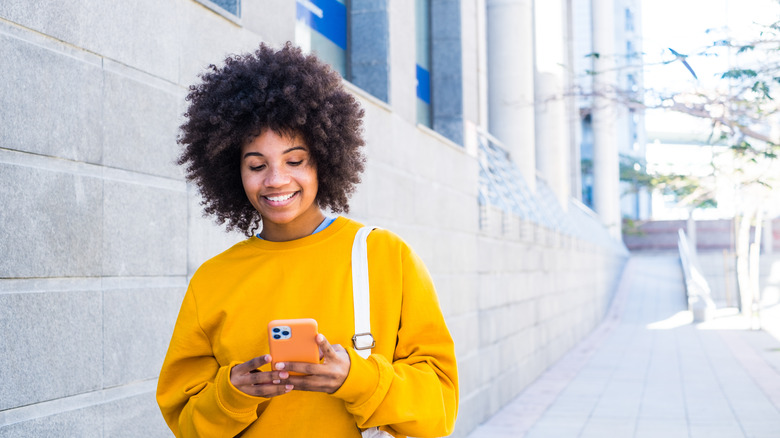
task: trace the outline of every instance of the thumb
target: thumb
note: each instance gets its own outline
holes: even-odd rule
[[[335,351],[324,335],[318,334],[315,340],[317,343],[322,354],[322,358],[326,359],[331,358],[335,355]]]

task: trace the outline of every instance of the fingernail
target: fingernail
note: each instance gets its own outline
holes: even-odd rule
[[[283,363],[277,363],[276,365],[276,369],[279,370],[281,370],[285,368],[285,364]]]
[[[316,340],[318,343],[323,341],[324,340],[324,336],[322,334],[318,334],[316,338]]]
[[[280,384],[280,380],[273,380],[273,383],[276,384]]]
[[[287,385],[285,386],[286,392],[290,392],[293,388],[293,385]]]
[[[280,371],[279,376],[281,379],[285,379],[289,378],[289,374],[286,372],[281,372]]]

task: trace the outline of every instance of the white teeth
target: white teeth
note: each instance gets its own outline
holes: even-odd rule
[[[279,202],[287,200],[291,198],[295,193],[292,193],[288,195],[276,196],[274,197],[268,196],[265,198],[273,202]]]

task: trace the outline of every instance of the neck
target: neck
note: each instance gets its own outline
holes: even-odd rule
[[[314,231],[322,222],[325,218],[324,214],[317,208],[289,223],[269,223],[263,222],[263,228],[259,235],[266,241],[281,242],[295,240],[311,235]]]

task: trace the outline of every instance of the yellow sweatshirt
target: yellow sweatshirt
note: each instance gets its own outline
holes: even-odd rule
[[[377,343],[368,359],[361,358],[352,347],[354,319],[350,257],[354,237],[361,224],[340,216],[323,231],[294,241],[270,242],[254,237],[240,243],[203,264],[194,275],[185,295],[159,379],[156,397],[166,422],[177,437],[233,437],[243,431],[242,437],[360,437],[360,429],[378,426],[396,436],[445,436],[452,432],[458,405],[458,381],[453,342],[442,315],[431,279],[420,258],[397,236],[385,230],[375,230],[368,236],[368,253],[372,332]],[[249,396],[236,389],[229,380],[231,367],[269,352],[266,327],[271,319],[314,318],[330,343],[345,346],[351,359],[350,371],[343,385],[333,394],[297,391],[271,398]]]

